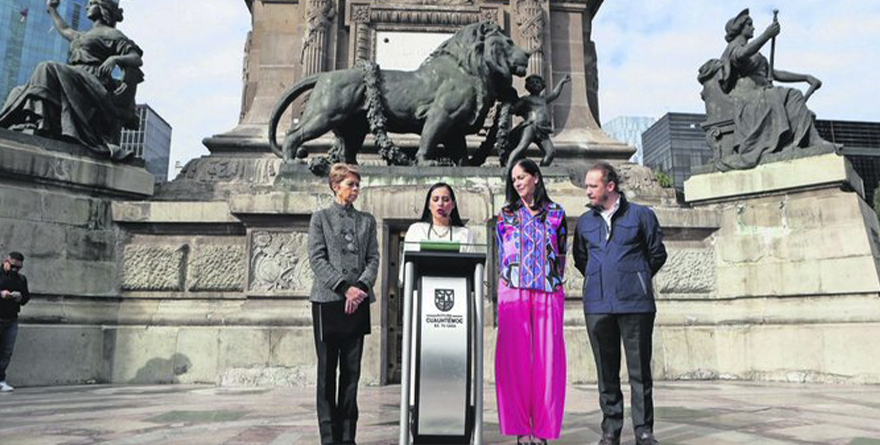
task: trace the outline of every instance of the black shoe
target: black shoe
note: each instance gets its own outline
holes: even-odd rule
[[[637,436],[636,441],[636,445],[660,445],[659,441],[655,440],[653,433],[649,432],[644,432]]]
[[[612,434],[603,434],[602,438],[598,443],[598,445],[620,445],[620,438]]]

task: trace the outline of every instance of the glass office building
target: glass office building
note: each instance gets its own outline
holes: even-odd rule
[[[644,164],[656,171],[664,172],[672,178],[676,189],[682,192],[685,179],[689,179],[693,167],[710,163],[713,155],[705,139],[705,133],[700,125],[705,119],[705,114],[687,113],[667,113],[656,122],[642,134],[642,140],[644,156]]]
[[[841,151],[850,161],[856,171],[862,179],[864,184],[867,202],[873,206],[874,193],[880,183],[880,123],[874,122],[845,121],[835,120],[816,120],[816,127],[822,137],[829,141],[845,145]]]
[[[120,144],[124,149],[134,150],[136,157],[144,159],[146,169],[155,176],[157,182],[167,182],[170,157],[170,151],[172,127],[157,113],[148,104],[137,104],[137,111],[139,122],[139,128],[135,130],[122,129]]]
[[[56,31],[49,15],[46,11],[46,0],[0,0],[0,65],[0,101],[5,102],[10,90],[25,83],[39,62],[50,60],[66,62],[68,58],[69,42]],[[85,30],[92,25],[86,15],[86,5],[89,0],[63,0],[57,11],[74,30]]]
[[[705,115],[694,113],[668,113],[642,134],[645,165],[657,171],[662,171],[672,176],[677,189],[682,191],[684,181],[690,177],[692,168],[697,166],[711,163],[713,154],[705,139],[705,133],[700,125],[705,121]],[[827,140],[844,145],[842,152],[850,161],[864,183],[867,203],[873,205],[874,192],[880,182],[880,123],[836,120],[816,120],[816,127],[821,136]]]
[[[602,129],[616,140],[624,142],[634,147],[637,151],[630,159],[630,161],[644,166],[644,160],[642,142],[642,133],[658,120],[652,117],[628,116],[622,116],[613,119],[603,124]]]

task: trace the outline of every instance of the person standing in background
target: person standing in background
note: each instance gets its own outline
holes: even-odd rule
[[[27,280],[25,276],[19,272],[23,266],[24,258],[23,254],[14,251],[9,253],[3,262],[0,274],[0,392],[11,392],[15,388],[7,383],[6,371],[12,356],[18,332],[18,316],[21,306],[26,305],[30,298]]]

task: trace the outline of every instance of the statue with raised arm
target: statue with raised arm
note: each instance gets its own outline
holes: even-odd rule
[[[725,29],[728,44],[720,58],[708,61],[700,69],[698,79],[704,87],[702,95],[707,108],[707,141],[716,150],[715,165],[720,170],[753,168],[761,163],[763,156],[772,153],[794,151],[801,148],[814,147],[836,150],[838,146],[821,138],[814,125],[815,116],[807,107],[806,102],[810,95],[823,84],[814,76],[775,69],[759,50],[780,33],[781,27],[775,19],[763,33],[754,38],[755,29],[747,8],[727,22]],[[810,86],[806,95],[797,89],[773,85],[773,81],[784,83],[805,82]]]
[[[541,75],[530,75],[525,80],[525,87],[529,94],[519,98],[513,107],[513,114],[520,116],[524,119],[510,132],[510,145],[516,144],[509,155],[502,153],[500,157],[501,163],[509,169],[521,158],[525,157],[525,151],[533,143],[538,146],[543,155],[540,166],[549,166],[555,156],[555,148],[550,138],[553,131],[551,117],[548,104],[556,100],[561,93],[563,86],[572,80],[568,74],[560,81],[552,91],[542,95],[547,85]]]
[[[87,16],[95,25],[84,33],[69,26],[57,12],[61,0],[47,0],[47,10],[58,32],[70,42],[68,65],[52,61],[41,62],[36,68],[27,83],[12,90],[0,112],[0,127],[81,144],[114,160],[125,159],[133,153],[121,149],[118,144],[122,128],[137,128],[138,122],[135,106],[135,93],[137,84],[143,81],[143,74],[139,68],[142,64],[142,50],[114,26],[123,19],[122,9],[112,0],[89,0],[87,7]],[[121,79],[114,77],[116,67],[122,72]]]

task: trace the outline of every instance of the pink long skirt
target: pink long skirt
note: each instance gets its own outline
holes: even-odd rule
[[[563,420],[566,383],[566,358],[563,331],[564,291],[549,293],[533,290],[509,288],[500,280],[498,288],[498,330],[495,367],[497,401],[501,433],[505,435],[531,435],[545,439],[559,439]]]

